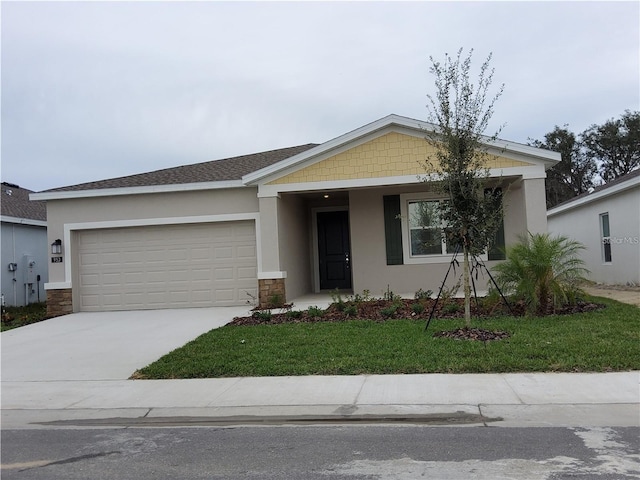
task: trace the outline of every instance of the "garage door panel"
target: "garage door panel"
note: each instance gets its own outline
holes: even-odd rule
[[[80,308],[87,311],[187,307],[191,306],[244,305],[249,297],[247,292],[253,296],[257,295],[257,271],[255,230],[254,223],[246,221],[208,224],[136,227],[79,232],[77,244],[80,288],[79,297]]]

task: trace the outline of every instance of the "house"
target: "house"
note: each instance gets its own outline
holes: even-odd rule
[[[46,203],[41,201],[29,201],[29,195],[33,192],[11,183],[2,182],[0,196],[1,216],[0,214],[1,261],[0,268],[2,273],[0,278],[3,305],[20,306],[36,302],[45,301],[45,293],[44,286],[48,279],[48,257],[46,211]]]
[[[418,225],[408,218],[416,208],[433,206],[442,200],[431,184],[424,181],[425,168],[422,163],[433,150],[425,139],[425,130],[436,128],[428,123],[395,115],[388,116],[319,145],[311,144],[54,189],[32,195],[32,199],[47,201],[49,244],[60,238],[62,252],[50,267],[47,300],[51,314],[86,311],[240,305],[255,297],[263,305],[274,299],[290,301],[304,294],[338,289],[379,295],[388,289],[400,294],[412,294],[420,288],[437,290],[452,260],[440,238],[440,224]],[[510,244],[522,233],[547,231],[545,204],[545,170],[560,160],[560,154],[502,140],[486,144],[491,154],[490,173],[504,189],[504,227],[500,241]],[[488,264],[501,256],[498,249],[485,255]],[[423,240],[426,235],[437,240],[426,248]]]
[[[599,284],[640,285],[640,170],[636,170],[628,174],[597,188],[592,192],[583,194],[550,209],[547,213],[549,231],[554,234],[567,236],[580,242],[586,247],[582,254],[582,258],[590,271],[589,278]]]

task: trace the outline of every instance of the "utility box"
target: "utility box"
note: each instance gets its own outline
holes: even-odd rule
[[[36,262],[34,256],[30,255],[23,255],[23,267],[22,271],[24,272],[24,283],[28,285],[35,284],[36,282]]]

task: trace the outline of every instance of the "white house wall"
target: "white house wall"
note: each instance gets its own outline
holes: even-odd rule
[[[629,190],[549,216],[548,223],[550,233],[565,235],[584,244],[586,248],[581,255],[590,271],[589,278],[596,282],[606,284],[640,284],[640,186]],[[603,212],[609,214],[611,241],[611,262],[606,264],[603,260],[600,224],[600,216]]]

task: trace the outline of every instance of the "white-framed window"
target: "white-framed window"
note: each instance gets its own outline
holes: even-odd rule
[[[600,214],[600,222],[601,239],[602,251],[602,258],[604,263],[612,263],[611,240],[609,220],[609,216],[608,212]]]
[[[403,256],[405,264],[432,263],[445,263],[450,261],[454,250],[447,243],[443,233],[443,225],[440,215],[440,206],[445,200],[432,194],[424,193],[400,194],[400,205],[402,229]],[[481,257],[485,260],[486,254]]]

